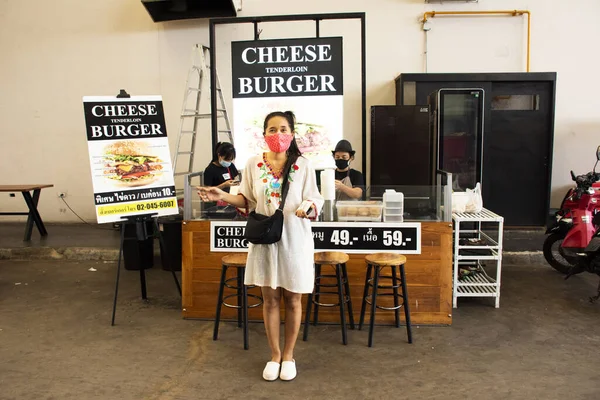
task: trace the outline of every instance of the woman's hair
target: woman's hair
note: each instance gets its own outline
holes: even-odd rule
[[[236,152],[234,147],[232,143],[226,142],[219,142],[215,147],[213,154],[212,162],[218,162],[219,156],[226,160],[232,160],[236,158]]]
[[[265,135],[269,120],[274,117],[281,117],[286,119],[290,128],[292,134],[295,135],[295,114],[291,111],[287,111],[283,112],[279,111],[275,111],[268,114],[264,120],[264,124],[263,135]],[[290,146],[286,152],[288,157],[293,156],[296,158],[301,156],[301,152],[297,144],[294,135],[294,138],[291,142]]]

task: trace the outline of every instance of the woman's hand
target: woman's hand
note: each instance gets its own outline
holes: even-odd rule
[[[307,212],[300,208],[297,209],[295,213],[297,217],[301,218],[305,218],[309,219],[309,218],[308,214],[314,209],[314,205],[310,205],[312,206],[308,209],[308,212]]]
[[[308,218],[308,216],[306,212],[304,210],[298,209],[295,214],[296,214],[297,217],[302,218]]]
[[[222,200],[225,193],[224,191],[217,187],[197,187],[199,196],[202,202],[212,202]]]
[[[218,186],[218,187],[222,189],[223,188],[228,188],[235,185],[239,184],[239,181],[231,180],[227,180]]]
[[[338,191],[342,190],[342,187],[345,186],[340,180],[335,180],[335,190]]]

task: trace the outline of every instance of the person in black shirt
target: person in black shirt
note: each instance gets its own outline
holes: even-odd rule
[[[204,186],[211,187],[217,187],[229,193],[231,186],[239,185],[240,181],[238,175],[239,175],[238,171],[233,162],[236,156],[236,152],[234,147],[231,143],[225,142],[219,142],[215,148],[212,161],[206,168],[204,171]]]
[[[333,151],[333,156],[336,164],[335,177],[336,200],[352,200],[361,199],[363,195],[364,181],[363,174],[356,170],[350,168],[350,164],[354,159],[355,152],[352,147],[349,141],[345,140],[340,140]]]

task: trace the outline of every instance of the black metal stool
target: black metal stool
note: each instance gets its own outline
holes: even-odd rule
[[[370,324],[369,333],[368,346],[372,348],[374,326],[376,309],[390,310],[394,310],[395,314],[395,323],[396,327],[400,327],[399,309],[403,307],[404,309],[408,339],[408,343],[412,343],[412,337],[409,306],[409,302],[407,289],[404,264],[406,263],[406,257],[400,254],[388,253],[369,254],[365,258],[367,264],[367,268],[359,326],[359,331],[362,327],[367,303],[371,304]],[[385,307],[377,305],[377,296],[393,296],[394,302],[394,307]],[[380,272],[384,267],[391,267],[391,275],[381,275]],[[391,279],[392,285],[380,285],[380,279]],[[379,293],[379,289],[392,289],[392,292]],[[397,276],[397,266],[400,270],[400,277]],[[403,299],[402,304],[399,304],[399,298]],[[399,294],[399,286],[402,290],[402,294]],[[373,289],[369,295],[369,287]],[[374,269],[374,277],[371,278]]]
[[[247,254],[233,254],[222,257],[222,268],[216,312],[216,316],[213,336],[213,340],[217,340],[220,320],[221,306],[238,309],[238,327],[243,327],[244,349],[248,350],[248,309],[260,306],[262,303],[262,297],[254,294],[248,294],[247,290],[256,287],[244,285],[244,277],[247,258]],[[236,276],[226,279],[226,274],[229,267],[236,267]],[[236,290],[236,293],[223,296],[225,287]],[[226,300],[233,297],[237,297],[237,305],[228,304]],[[257,299],[257,303],[248,305],[248,296]],[[229,283],[235,280],[237,284]]]
[[[304,326],[303,340],[307,342],[311,310],[314,304],[314,316],[313,323],[315,326],[318,322],[318,316],[319,306],[326,307],[334,307],[339,306],[341,322],[343,344],[347,345],[347,330],[345,314],[345,308],[346,302],[351,329],[354,329],[354,321],[352,305],[346,265],[349,258],[347,254],[340,252],[322,252],[314,254],[315,272],[315,288],[313,292],[308,295]],[[320,294],[337,294],[339,303],[330,304],[320,303]],[[335,271],[335,275],[323,275],[321,272],[322,265],[330,265],[334,267]],[[321,282],[323,278],[335,278],[337,283],[331,284],[325,284]],[[322,291],[322,288],[337,288],[336,291]]]

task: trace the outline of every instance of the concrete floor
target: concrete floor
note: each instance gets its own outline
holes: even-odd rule
[[[370,399],[391,398],[430,399],[577,399],[596,400],[600,398],[600,375],[598,371],[600,304],[589,304],[587,298],[594,293],[598,279],[591,276],[578,276],[566,281],[547,266],[504,267],[501,308],[495,310],[490,299],[462,299],[454,314],[453,327],[414,327],[414,344],[407,344],[405,330],[386,326],[376,326],[375,347],[367,348],[367,331],[350,331],[350,345],[343,347],[338,326],[321,326],[311,329],[309,342],[298,342],[296,354],[298,377],[292,382],[263,382],[260,373],[269,355],[262,324],[251,324],[250,350],[243,351],[241,331],[232,323],[223,323],[219,341],[212,341],[212,322],[181,320],[178,295],[168,272],[155,268],[148,272],[149,302],[140,301],[137,272],[123,272],[116,327],[109,326],[116,264],[104,262],[0,261],[0,399],[276,399]]]
[[[31,240],[26,242],[23,240],[25,229],[25,223],[10,222],[6,223],[0,223],[0,248],[48,247],[56,248],[67,247],[81,247],[114,248],[118,250],[120,241],[120,233],[118,229],[113,229],[111,224],[85,224],[81,223],[73,224],[67,224],[45,223],[48,234],[48,236],[42,238],[34,225]]]

